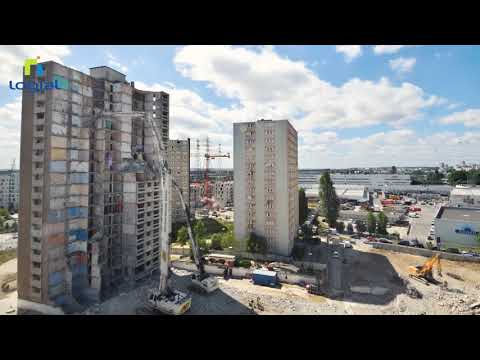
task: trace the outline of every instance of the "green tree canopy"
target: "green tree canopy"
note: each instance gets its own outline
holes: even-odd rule
[[[383,211],[378,214],[377,229],[378,233],[384,235],[388,234],[387,233],[387,228],[388,218],[384,213]]]
[[[328,223],[330,227],[335,227],[339,214],[340,204],[328,171],[321,176],[320,181],[320,189],[319,193],[321,205],[323,212]]]
[[[362,233],[366,231],[367,230],[366,226],[364,222],[360,220],[357,220],[356,223],[356,228],[359,233]]]
[[[307,219],[308,207],[308,202],[306,197],[305,190],[304,188],[300,188],[299,191],[299,197],[298,195],[299,201],[299,225],[303,224],[306,220]]]
[[[247,239],[247,251],[251,253],[258,253],[265,254],[267,250],[267,245],[266,240],[265,238],[254,233],[250,233]]]
[[[182,226],[178,231],[176,241],[181,245],[185,245],[188,241],[188,232],[186,226]]]
[[[222,250],[222,235],[218,233],[216,234],[214,234],[211,238],[211,248],[215,250]]]
[[[193,230],[197,239],[204,237],[206,234],[206,229],[205,225],[202,220],[200,220],[195,223]]]
[[[369,212],[367,220],[367,229],[369,233],[374,234],[376,231],[376,218],[372,212]]]

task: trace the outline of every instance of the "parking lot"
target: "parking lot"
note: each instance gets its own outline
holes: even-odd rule
[[[409,218],[411,225],[410,233],[407,237],[408,240],[416,239],[425,246],[425,244],[430,233],[430,231],[434,217],[438,211],[440,206],[426,205],[419,205],[415,205],[421,208],[421,211],[418,213],[419,217],[417,218]]]

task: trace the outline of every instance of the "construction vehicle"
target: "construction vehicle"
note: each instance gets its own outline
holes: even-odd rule
[[[428,260],[422,265],[414,266],[410,266],[408,270],[409,270],[409,276],[425,283],[428,285],[430,282],[434,283],[436,282],[433,276],[433,267],[436,263],[437,267],[438,275],[442,278],[442,272],[440,259],[440,255],[436,254]]]
[[[154,143],[154,147],[157,158],[157,163],[154,162],[154,170],[157,174],[162,175],[162,178],[165,182],[163,189],[167,195],[162,198],[170,200],[170,184],[172,184],[179,196],[186,219],[187,230],[189,237],[197,272],[193,273],[191,278],[193,289],[198,290],[204,293],[210,293],[219,288],[218,280],[205,272],[204,265],[204,261],[200,254],[199,247],[194,237],[190,220],[191,216],[189,208],[184,199],[182,191],[174,179],[172,179],[171,172],[166,161],[163,157],[165,153],[166,147],[163,143],[162,139],[159,134],[156,124],[148,117],[149,122],[156,140]],[[169,244],[168,246],[168,252],[164,253],[168,256],[164,260],[162,252],[162,259],[164,263],[169,263],[170,260],[169,255]],[[168,223],[166,214],[162,219],[162,223]],[[169,201],[167,201],[161,211],[169,207]],[[163,211],[162,215],[167,212]],[[169,234],[167,233],[167,239]]]

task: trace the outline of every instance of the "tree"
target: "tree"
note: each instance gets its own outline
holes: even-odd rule
[[[450,185],[465,184],[468,182],[468,174],[465,170],[461,170],[457,171],[458,170],[453,170],[448,173],[447,180]]]
[[[267,245],[266,240],[265,238],[254,233],[250,233],[248,238],[247,239],[247,251],[251,253],[258,253],[265,254],[267,250]]]
[[[364,222],[360,220],[357,220],[356,222],[356,226],[357,232],[362,233],[366,231],[367,229],[367,228]]]
[[[339,214],[339,210],[340,204],[328,171],[321,176],[320,181],[320,193],[319,193],[321,204],[322,209],[328,223],[330,227],[335,227]]]
[[[352,233],[353,235],[354,231],[352,223],[348,223],[347,228],[347,233],[351,235]]]
[[[194,226],[193,230],[197,239],[199,239],[206,235],[206,229],[205,225],[202,220],[198,220]]]
[[[378,233],[384,235],[388,234],[387,233],[387,227],[388,219],[386,215],[385,215],[383,211],[378,214],[377,229]]]
[[[376,218],[372,212],[371,211],[368,215],[367,222],[367,229],[370,234],[374,234],[376,231]]]
[[[180,245],[185,245],[188,241],[188,231],[186,227],[187,226],[183,226],[178,230],[176,240]]]
[[[3,219],[8,219],[10,215],[7,209],[3,208],[0,208],[0,217],[5,218]]]
[[[391,171],[392,174],[396,174],[397,173],[397,169],[396,166],[392,166]]]
[[[305,190],[304,188],[300,188],[299,191],[299,197],[298,195],[299,201],[299,225],[303,224],[306,220],[307,219],[308,207],[308,202],[306,197]]]
[[[222,250],[222,235],[218,233],[216,234],[214,234],[211,238],[211,248],[215,250]]]

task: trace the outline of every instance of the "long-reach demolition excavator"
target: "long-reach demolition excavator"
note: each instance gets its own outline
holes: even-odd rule
[[[421,281],[427,284],[431,282],[434,283],[437,281],[433,278],[433,267],[436,263],[437,267],[438,275],[442,278],[442,272],[440,258],[439,254],[436,254],[428,260],[422,265],[414,266],[410,266],[408,270],[409,270],[409,276],[416,279]]]
[[[160,278],[159,287],[149,291],[147,302],[147,309],[167,314],[180,315],[186,312],[190,308],[192,299],[190,295],[170,287],[168,279],[170,274],[170,239],[171,225],[168,220],[170,216],[170,198],[171,184],[179,195],[183,209],[186,215],[187,229],[196,266],[198,271],[192,275],[191,281],[193,286],[205,293],[211,293],[219,287],[217,279],[208,275],[205,271],[202,257],[201,257],[198,245],[193,234],[190,219],[190,213],[188,205],[185,203],[181,189],[176,182],[172,179],[171,172],[165,159],[166,147],[158,133],[157,127],[150,117],[146,117],[152,129],[156,141],[154,141],[154,152],[157,160],[148,164],[152,171],[160,177],[162,199],[161,222],[161,234],[162,238],[161,245]]]

